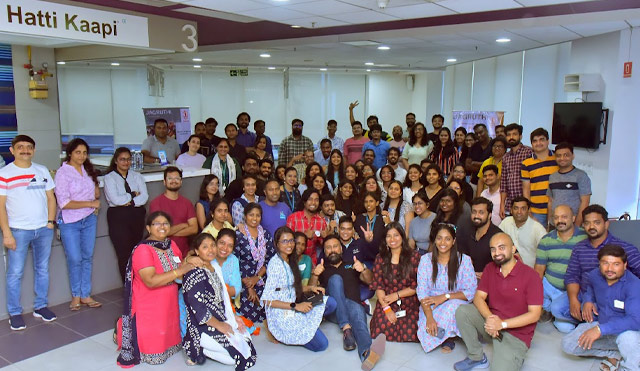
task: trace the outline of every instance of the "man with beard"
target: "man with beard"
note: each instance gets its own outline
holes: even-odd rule
[[[406,177],[407,171],[403,168],[399,166],[399,161],[401,152],[398,148],[392,147],[388,150],[387,159],[387,165],[390,165],[394,170],[395,175],[395,179],[403,183],[404,183]],[[376,170],[376,176],[379,181],[380,179],[380,173],[381,169]]]
[[[243,180],[241,175],[237,175],[235,180],[232,181],[226,189],[223,197],[230,203],[241,196],[243,192]],[[253,154],[247,155],[242,164],[242,175],[251,175],[257,178],[258,172],[258,158]],[[264,190],[265,182],[258,179],[256,186],[256,195],[261,197],[264,196]]]
[[[338,234],[338,229],[339,221],[341,217],[345,216],[344,212],[335,209],[335,200],[331,194],[325,194],[321,196],[321,213],[320,213],[327,223],[328,228],[330,233],[334,234]]]
[[[521,165],[524,160],[533,156],[533,151],[530,147],[526,146],[521,143],[523,127],[515,123],[512,123],[506,126],[506,133],[507,145],[511,150],[503,156],[502,165],[502,171],[500,183],[501,196],[500,211],[500,216],[502,219],[511,214],[511,207],[512,201],[515,197],[522,196]]]
[[[216,150],[218,144],[221,138],[215,135],[215,133],[218,123],[214,118],[210,117],[205,120],[205,127],[204,136],[201,142],[201,148],[202,154],[206,156],[210,156],[214,154]],[[204,147],[206,150],[203,150]],[[208,152],[205,154],[204,152]]]
[[[188,237],[197,234],[198,228],[194,206],[190,201],[179,193],[182,183],[182,172],[178,167],[170,166],[164,170],[164,178],[165,192],[152,200],[149,206],[149,214],[158,211],[162,211],[168,214],[171,218],[172,222],[168,235],[178,246],[185,257],[189,249]]]
[[[580,228],[574,225],[576,218],[571,208],[566,205],[558,205],[553,212],[553,221],[556,228],[542,238],[538,246],[536,254],[536,262],[534,268],[542,278],[544,294],[543,312],[541,321],[546,322],[551,320],[551,314],[569,306],[564,280],[568,262],[575,245],[587,238],[586,233]],[[557,319],[553,324],[560,332],[567,333],[573,329],[573,325]]]
[[[313,142],[307,137],[302,135],[303,127],[304,124],[302,120],[296,118],[292,120],[292,135],[289,136],[283,139],[280,145],[278,163],[281,164],[286,164],[288,167],[290,162],[295,157],[303,154],[307,150],[313,151]],[[301,162],[303,157],[298,158],[294,163]]]
[[[180,146],[174,138],[168,136],[168,122],[164,119],[160,118],[155,120],[154,125],[154,135],[148,137],[143,141],[141,149],[145,163],[160,163],[159,152],[164,152],[166,156],[166,161],[170,163],[174,162],[180,154]]]
[[[364,144],[368,142],[368,139],[363,136],[363,130],[361,122],[357,121],[351,122],[353,137],[347,139],[344,144],[343,149],[343,154],[346,158],[348,164],[354,164],[361,158],[362,154],[362,148]]]
[[[245,147],[237,142],[238,132],[236,125],[230,122],[225,128],[225,133],[227,137],[229,145],[229,154],[240,163],[242,164],[247,156],[247,152]]]
[[[500,125],[495,126],[495,137],[500,137],[498,136],[505,137],[506,137],[505,129],[506,131],[506,129],[504,125],[500,124]]]
[[[238,130],[238,134],[236,139],[237,143],[245,147],[248,153],[251,151],[256,139],[256,134],[247,129],[250,123],[250,115],[246,112],[242,112],[237,116],[236,123]]]
[[[478,173],[482,165],[492,154],[492,142],[485,124],[480,123],[474,126],[474,132],[479,140],[470,148],[468,156],[465,162],[466,171],[471,171],[471,178],[470,183],[474,185],[478,185]]]
[[[361,283],[368,285],[372,282],[373,272],[355,257],[353,264],[348,264],[342,260],[342,247],[340,239],[335,235],[330,235],[325,240],[323,245],[325,258],[314,269],[308,285],[320,285],[326,288],[327,294],[335,299],[337,304],[335,315],[338,324],[343,332],[343,348],[347,351],[355,350],[357,346],[363,370],[370,370],[384,353],[386,338],[384,334],[379,335],[373,342],[367,324],[367,320],[364,308],[359,302],[360,292],[359,288]]]
[[[286,225],[287,219],[292,212],[290,208],[284,203],[280,201],[281,194],[279,182],[275,179],[271,179],[266,182],[265,189],[266,198],[259,203],[262,208],[262,212],[261,225],[273,236],[276,230],[280,227]]]
[[[619,239],[607,231],[609,226],[608,213],[604,207],[596,204],[589,206],[583,210],[583,227],[588,237],[574,246],[567,268],[564,281],[569,299],[567,306],[558,310],[554,315],[557,319],[566,321],[575,325],[583,321],[591,322],[594,314],[598,314],[592,307],[582,306],[586,289],[588,273],[599,266],[597,252],[606,245],[616,245],[621,247],[626,251],[628,268],[636,277],[640,277],[640,253],[635,246]]]
[[[273,172],[272,174],[274,164],[272,160],[268,158],[264,158],[259,161],[259,171],[257,176],[259,181],[261,181],[265,182],[272,178],[273,176]]]
[[[367,126],[369,130],[364,129],[363,134],[365,138],[371,139],[369,131],[371,130],[371,125],[380,125],[379,122],[378,117],[374,115],[370,115],[366,120]],[[354,122],[358,122],[354,119],[353,109],[359,105],[358,100],[349,104],[349,111],[350,123],[353,125]],[[392,137],[386,132],[381,130],[381,137],[383,141],[391,141]]]
[[[397,125],[392,128],[392,134],[393,140],[389,142],[389,143],[392,148],[396,148],[402,151],[407,141],[403,140],[402,136],[403,132],[403,128],[399,125]]]
[[[471,224],[464,223],[457,234],[458,249],[462,253],[469,255],[473,263],[475,272],[478,279],[482,277],[482,273],[485,268],[492,260],[489,242],[494,235],[503,231],[491,222],[491,217],[493,205],[488,199],[481,197],[473,199],[471,205]]]
[[[439,142],[439,134],[444,124],[444,117],[440,114],[436,114],[432,116],[432,120],[433,132],[427,134],[428,138],[434,145]]]
[[[507,233],[498,233],[491,238],[490,243],[492,262],[485,267],[472,304],[461,305],[456,311],[456,323],[467,349],[467,358],[454,364],[454,369],[460,371],[482,368],[489,368],[489,362],[483,350],[479,335],[487,342],[491,341],[493,345],[493,370],[519,370],[523,363],[534,333],[542,309],[543,297],[543,287],[538,274],[531,268],[522,263],[515,255],[517,250]]]
[[[563,348],[566,353],[578,356],[586,356],[605,357],[600,366],[600,370],[613,370],[618,368],[622,370],[638,370],[640,363],[640,353],[637,348],[640,343],[640,279],[627,271],[627,255],[624,249],[616,245],[606,245],[598,253],[599,269],[595,269],[588,274],[587,287],[584,297],[586,309],[597,308],[598,317],[587,323],[580,324],[574,331],[564,337],[562,342]]]
[[[409,141],[409,134],[410,132],[413,128],[416,123],[416,118],[414,113],[410,112],[406,114],[405,118],[406,128],[403,132],[402,137],[405,143]]]
[[[374,166],[375,157],[375,153],[373,149],[367,149],[363,151],[362,159],[363,163],[367,165]]]
[[[306,168],[314,162],[315,162],[313,149],[308,149],[303,152],[303,154],[296,156],[287,164],[287,168],[292,167],[296,169],[297,173],[297,180],[298,184],[302,184],[305,177],[306,172]],[[304,159],[302,163],[294,163],[300,159]]]
[[[513,214],[506,218],[500,223],[499,228],[510,236],[516,245],[518,253],[522,259],[522,262],[530,267],[534,268],[536,257],[536,250],[541,240],[547,232],[545,228],[536,220],[529,216],[530,205],[530,201],[524,197],[520,196],[515,198],[511,209]]]
[[[295,232],[303,232],[307,237],[307,247],[305,254],[311,257],[313,264],[317,264],[318,256],[318,250],[322,245],[322,238],[329,234],[326,221],[319,213],[319,207],[320,195],[318,191],[312,188],[305,190],[301,197],[301,201],[303,206],[303,210],[297,211],[291,214],[287,219],[286,225]]]

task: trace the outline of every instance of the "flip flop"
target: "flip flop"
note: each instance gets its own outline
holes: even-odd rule
[[[82,302],[81,300],[81,305],[85,305],[89,307],[90,308],[98,308],[102,306],[102,303],[99,302],[94,300],[92,300],[88,302]]]
[[[600,371],[616,371],[618,368],[618,364],[615,365],[607,359],[606,359],[602,361],[599,368]]]
[[[385,352],[386,340],[386,334],[379,334],[373,341],[366,358],[362,363],[361,369],[365,371],[370,371],[374,368],[376,364]]]
[[[76,303],[78,304],[70,304],[69,309],[72,311],[77,311],[81,309],[82,305],[81,303]]]

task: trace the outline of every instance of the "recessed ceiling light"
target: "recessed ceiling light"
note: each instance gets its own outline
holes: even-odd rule
[[[58,61],[57,64],[59,65],[63,65],[67,63],[64,61]]]
[[[263,53],[259,55],[260,57],[265,58],[270,58],[271,56],[271,55],[267,53]]]
[[[275,67],[268,67],[269,70],[274,70],[277,68]]]
[[[192,67],[197,68],[201,68],[201,65],[195,65]]]
[[[455,58],[450,58],[445,61],[449,62],[455,62],[458,60]]]
[[[302,28],[302,26],[298,25],[291,25],[291,28],[298,29],[298,28]]]
[[[320,68],[320,71],[327,71],[327,68]]]
[[[376,49],[381,50],[390,50],[390,47],[388,46],[380,46]]]
[[[366,69],[366,72],[371,72],[371,69]]]
[[[111,66],[118,66],[121,64],[117,62],[113,62],[112,61]]]
[[[369,66],[373,66],[375,64],[372,62],[365,62],[365,65]]]
[[[202,62],[202,58],[192,58],[192,61],[195,62]]]
[[[506,43],[511,41],[511,39],[507,38],[500,38],[496,39],[496,42],[501,43]]]

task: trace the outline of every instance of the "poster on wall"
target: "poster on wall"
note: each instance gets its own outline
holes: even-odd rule
[[[180,145],[188,139],[191,134],[190,111],[190,107],[173,107],[169,108],[142,108],[145,120],[147,136],[155,135],[153,126],[156,119],[163,118],[168,122],[169,136],[175,138]]]
[[[452,111],[453,123],[453,132],[459,127],[464,127],[469,132],[473,132],[473,127],[477,124],[485,124],[488,130],[489,136],[494,137],[495,135],[495,127],[502,124],[504,119],[504,111]]]

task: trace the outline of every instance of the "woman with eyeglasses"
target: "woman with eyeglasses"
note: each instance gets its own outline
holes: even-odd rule
[[[177,244],[167,237],[171,226],[171,217],[163,211],[157,211],[150,214],[146,222],[148,237],[140,242],[133,250],[127,266],[124,287],[125,303],[118,336],[121,341],[121,351],[117,361],[118,365],[127,368],[140,363],[161,364],[181,349],[180,317],[178,303],[178,286],[174,281],[193,269],[194,265],[182,261],[182,254]]]
[[[408,242],[411,247],[417,250],[420,255],[424,255],[428,252],[429,248],[431,227],[436,215],[436,214],[429,210],[429,199],[424,191],[420,191],[413,196],[413,207],[415,216],[409,225]]]
[[[474,196],[474,192],[473,189],[467,180],[465,167],[463,162],[458,162],[454,167],[452,171],[452,175],[449,179],[450,181],[454,179],[460,182],[462,188],[465,196],[465,201],[470,204]]]
[[[148,200],[148,193],[145,181],[142,175],[135,171],[130,171],[132,155],[129,149],[125,147],[119,147],[115,151],[104,179],[104,189],[105,197],[109,207],[107,211],[107,220],[109,231],[109,236],[117,257],[120,275],[124,283],[127,263],[135,245],[142,239],[145,227],[145,220],[146,210],[144,206]]]

